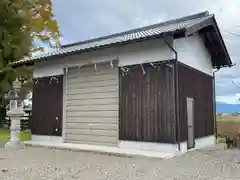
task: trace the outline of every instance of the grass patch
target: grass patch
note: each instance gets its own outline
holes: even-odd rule
[[[239,121],[240,123],[240,117],[232,116],[227,116],[225,117],[217,117],[217,121]]]
[[[7,141],[10,133],[10,130],[6,129],[0,129],[0,141]],[[29,132],[21,131],[20,136],[20,140],[23,141],[31,140],[31,133]]]
[[[221,121],[217,121],[217,125],[218,135],[223,136],[221,137],[228,136],[230,138],[234,138],[239,136],[240,134],[240,121],[236,121],[232,120],[233,121],[219,120]]]
[[[226,142],[224,137],[219,136],[218,138],[218,142],[221,143],[225,143]]]

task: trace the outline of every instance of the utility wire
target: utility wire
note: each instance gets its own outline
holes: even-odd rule
[[[236,84],[233,80],[232,82],[233,84],[239,88],[240,88],[240,85]]]
[[[224,29],[222,30],[230,34],[235,36],[240,37],[240,34],[234,33]]]

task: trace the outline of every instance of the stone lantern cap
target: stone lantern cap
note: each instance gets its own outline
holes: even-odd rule
[[[15,89],[20,89],[21,87],[21,83],[17,78],[12,84],[12,88]]]
[[[17,80],[15,80],[12,85],[12,89],[7,93],[4,95],[6,99],[11,100],[22,100],[26,97],[24,96],[25,94],[24,92],[21,88],[21,82]]]

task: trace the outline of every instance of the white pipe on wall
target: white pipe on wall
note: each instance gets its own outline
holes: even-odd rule
[[[63,113],[62,128],[62,141],[64,142],[66,138],[65,135],[66,137],[66,127],[67,115],[66,111],[67,95],[67,90],[68,86],[67,85],[68,81],[66,80],[68,80],[67,75],[68,77],[68,68],[65,68],[64,71],[63,91]]]

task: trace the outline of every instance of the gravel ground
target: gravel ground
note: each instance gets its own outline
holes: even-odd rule
[[[7,142],[4,141],[0,141],[0,148],[4,148],[5,147],[5,143]]]
[[[199,179],[203,180],[207,179],[216,180],[221,180],[240,179],[240,151],[235,149],[229,150],[225,150],[219,146],[217,147],[195,151],[193,151],[181,156],[166,160],[135,157],[131,158],[110,156],[91,153],[75,152],[42,148],[27,148],[23,150],[7,151],[4,148],[0,149],[0,179],[3,180],[59,180],[74,180],[78,179],[85,180],[95,180],[99,179],[104,180],[131,180],[146,180],[167,180],[188,180]]]

